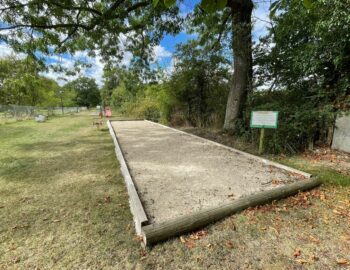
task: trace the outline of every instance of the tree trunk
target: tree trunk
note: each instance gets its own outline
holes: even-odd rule
[[[232,28],[233,62],[234,73],[233,74],[233,83],[229,93],[226,110],[224,129],[228,130],[232,130],[235,124],[235,120],[242,117],[242,113],[246,100],[248,92],[251,88],[252,82],[252,50],[251,31],[252,27],[251,22],[251,17],[253,8],[253,4],[251,0],[232,0],[229,2],[232,12]]]

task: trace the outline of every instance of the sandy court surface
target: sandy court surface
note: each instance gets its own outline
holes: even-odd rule
[[[300,180],[299,176],[256,160],[239,153],[233,152],[226,148],[180,132],[146,121],[111,121],[117,137],[146,213],[151,223],[156,223],[181,216],[205,208],[216,206],[235,199],[261,191],[274,188],[284,184]]]

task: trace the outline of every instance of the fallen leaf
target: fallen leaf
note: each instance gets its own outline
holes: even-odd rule
[[[320,240],[316,238],[311,235],[309,237],[310,241],[311,241],[318,244],[320,243]]]
[[[300,264],[304,264],[309,263],[309,261],[302,259],[297,259],[296,262]]]
[[[134,239],[139,242],[142,242],[143,241],[143,237],[140,235],[135,235]]]
[[[184,237],[182,236],[181,235],[180,240],[182,243],[186,243],[186,241]]]
[[[283,182],[277,179],[274,179],[271,181],[272,185],[280,185],[282,182],[283,184]]]
[[[106,196],[104,200],[105,200],[105,203],[110,203],[112,200],[110,196]]]
[[[185,244],[186,247],[190,249],[194,248],[196,246],[194,242],[192,241],[186,241]]]
[[[320,259],[315,255],[311,255],[310,258],[311,261],[317,261]]]
[[[298,248],[297,248],[294,253],[294,257],[296,258],[300,256],[301,254],[301,250]]]
[[[227,241],[225,244],[227,248],[232,249],[234,245],[233,245],[232,241]]]
[[[208,235],[208,232],[205,230],[202,230],[195,232],[191,234],[189,238],[193,240],[199,240],[199,239]]]
[[[346,259],[342,258],[343,259],[338,259],[337,262],[337,264],[342,265],[348,265],[349,263],[350,262]]]
[[[143,249],[140,249],[140,256],[142,257],[146,257],[147,253],[145,249],[141,248]]]
[[[345,235],[341,236],[341,239],[345,241],[350,241],[350,235]]]
[[[270,229],[274,230],[274,231],[278,236],[279,234],[279,233],[277,229],[272,226],[270,226]]]

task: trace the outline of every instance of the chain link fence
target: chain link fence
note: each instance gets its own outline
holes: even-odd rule
[[[60,115],[78,113],[82,111],[86,111],[88,107],[38,107],[32,106],[10,105],[0,105],[0,122],[5,122],[13,120],[21,120],[32,119],[39,115],[43,115],[47,117],[56,115]]]

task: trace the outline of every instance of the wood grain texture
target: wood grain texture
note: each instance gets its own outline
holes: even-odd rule
[[[311,189],[321,184],[320,180],[316,178],[311,178],[311,179],[299,181],[294,183],[258,193],[240,198],[232,202],[211,208],[198,211],[190,215],[183,216],[166,222],[144,226],[142,228],[143,243],[146,247],[156,243],[181,234],[192,231],[219,220],[227,216],[241,211],[247,208],[268,203],[272,201],[281,199],[295,194],[299,192]]]
[[[136,233],[140,235],[142,231],[142,226],[148,223],[148,219],[143,206],[139,197],[137,191],[125,160],[115,132],[109,120],[108,119],[107,124],[108,128],[114,142],[115,146],[115,150],[117,158],[120,164],[120,169],[124,178],[126,185],[129,197],[129,202],[132,214],[133,214],[135,226]]]

